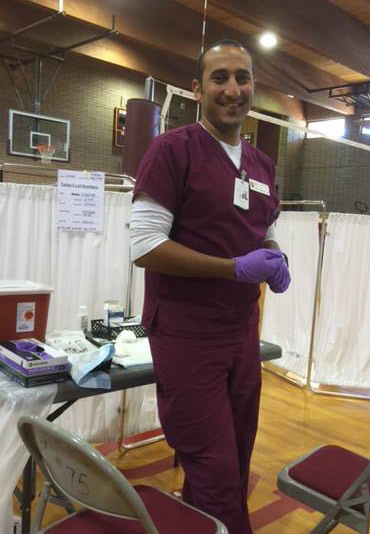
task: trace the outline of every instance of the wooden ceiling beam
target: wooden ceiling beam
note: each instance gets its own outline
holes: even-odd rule
[[[307,91],[293,79],[288,78],[279,66],[265,61],[261,59],[258,59],[258,73],[257,82],[269,87],[273,87],[284,94],[289,94],[294,95],[294,97],[304,101],[345,115],[353,115],[354,111],[352,106],[349,106],[343,102],[328,97],[328,91],[313,93]]]
[[[200,47],[202,15],[180,4],[166,0],[142,0],[127,3],[123,6],[115,0],[107,0],[103,3],[97,0],[64,0],[64,9],[68,15],[80,21],[107,29],[111,27],[111,17],[114,12],[116,19],[116,28],[124,39],[132,41],[144,55],[143,49],[146,48],[154,61],[156,54],[166,58],[169,49],[174,56],[178,56],[179,66],[186,58],[194,63]],[[339,85],[342,80],[282,52],[277,51],[269,55],[272,74],[268,74],[269,66],[260,51],[256,58],[256,77],[262,83],[285,93],[292,93],[299,98],[344,113],[353,112],[341,102],[327,99],[318,94],[313,95],[303,89],[304,86],[310,89],[331,85]],[[237,39],[250,48],[254,48],[254,39],[210,19],[207,24],[207,43],[226,36]],[[114,48],[110,39],[102,42],[102,46],[90,46],[79,48],[79,53],[90,55],[88,50],[98,50],[100,60],[102,50],[106,50],[107,56],[117,57],[116,51],[108,52],[108,48]],[[47,8],[56,7],[57,2],[53,0],[23,0],[18,6],[26,5]],[[45,26],[39,38],[52,43],[57,38],[55,28]],[[174,68],[171,84],[183,85],[175,75],[178,69]],[[149,72],[158,77],[159,68],[154,73],[154,68]],[[68,44],[68,32],[64,31],[64,37]],[[140,64],[138,53],[135,60]],[[191,77],[185,85],[189,87]],[[14,10],[14,0],[11,1]],[[2,0],[6,3],[11,0]]]
[[[293,41],[351,69],[370,77],[370,34],[369,27],[328,0],[265,0],[227,0],[227,10],[233,15],[254,23],[268,30],[275,31],[277,35]],[[210,0],[211,5],[225,9],[225,0]]]
[[[111,63],[137,72],[147,76],[152,76],[156,79],[166,83],[174,85],[176,79],[179,86],[184,88],[189,86],[189,80],[191,80],[194,67],[193,61],[187,58],[177,56],[176,54],[170,53],[159,52],[144,45],[119,36],[112,39],[93,42],[80,48],[75,50],[76,53]]]

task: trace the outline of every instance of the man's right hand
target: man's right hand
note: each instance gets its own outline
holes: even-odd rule
[[[280,271],[283,264],[285,265],[285,259],[281,251],[276,249],[272,249],[260,248],[245,255],[234,258],[235,265],[236,279],[239,282],[254,283],[261,283],[274,277],[275,273]]]

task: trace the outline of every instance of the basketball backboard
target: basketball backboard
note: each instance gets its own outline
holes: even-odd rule
[[[39,145],[55,146],[55,151],[51,159],[57,161],[69,161],[70,137],[70,121],[68,120],[11,109],[9,111],[9,154],[37,158],[41,158],[38,148]]]

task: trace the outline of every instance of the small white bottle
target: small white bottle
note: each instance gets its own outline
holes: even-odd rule
[[[87,306],[82,304],[79,308],[78,319],[78,324],[79,328],[82,332],[86,334],[88,330],[88,321],[89,323],[88,317],[88,313]]]

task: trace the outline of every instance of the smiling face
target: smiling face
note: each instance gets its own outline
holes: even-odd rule
[[[193,80],[193,88],[195,99],[202,104],[202,122],[216,137],[232,144],[238,141],[242,124],[253,102],[254,90],[254,83],[251,57],[245,49],[239,47],[227,45],[222,45],[210,49],[205,55],[203,61],[203,71],[202,80]]]

